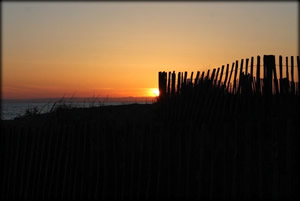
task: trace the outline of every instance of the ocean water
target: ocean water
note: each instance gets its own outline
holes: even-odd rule
[[[23,101],[17,100],[3,100],[1,104],[2,104],[1,119],[4,120],[11,120],[21,115],[25,114],[26,110],[34,108],[38,108],[41,113],[45,113],[51,110],[51,109],[57,101],[41,100],[43,101],[33,101],[21,100]],[[117,105],[121,105],[137,103],[142,104],[151,104],[152,102],[148,100],[143,101],[139,100],[140,101],[120,101],[106,102],[84,101],[78,101],[64,102],[64,104],[69,105],[73,107],[79,107],[83,108],[95,106]],[[57,102],[55,106],[59,105]]]

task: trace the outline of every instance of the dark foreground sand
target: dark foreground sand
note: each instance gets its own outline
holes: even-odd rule
[[[299,109],[298,100],[285,102],[278,100],[277,106],[284,102],[281,109],[270,113],[264,111],[265,104],[253,98],[227,97],[222,100],[209,98],[192,101],[177,100],[146,105],[137,104],[88,108],[59,109],[52,113],[6,121],[2,121],[0,140],[1,144],[0,200],[163,200],[298,200],[299,169],[296,162],[298,157],[296,150],[298,146],[297,136],[299,135]]]

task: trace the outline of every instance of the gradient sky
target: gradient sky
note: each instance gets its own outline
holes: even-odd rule
[[[189,71],[206,70],[252,56],[271,54],[287,56],[298,56],[298,2],[294,2],[172,2],[114,2],[110,3],[106,2],[9,2],[2,3],[2,98],[7,99],[60,97],[65,96],[88,97],[92,96],[105,97],[149,96],[153,95],[152,88],[158,88],[158,71]]]

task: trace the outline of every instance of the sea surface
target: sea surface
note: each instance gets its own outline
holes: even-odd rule
[[[56,100],[2,100],[1,103],[1,119],[4,120],[11,120],[26,113],[26,110],[33,110],[31,109],[36,108],[41,112],[39,113],[44,113],[48,112],[55,106],[57,106],[63,103],[60,103]],[[99,106],[116,105],[121,105],[137,103],[140,104],[150,104],[154,102],[150,100],[140,100],[132,101],[128,100],[124,101],[117,100],[111,101],[96,101],[90,100],[84,101],[80,101],[76,100],[78,101],[70,101],[68,102],[64,101],[63,104],[72,106],[73,107],[79,107],[83,108]]]

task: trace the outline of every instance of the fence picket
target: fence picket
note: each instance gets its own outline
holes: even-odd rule
[[[294,76],[294,58],[295,57],[291,56],[291,93],[294,94],[295,93],[295,89]]]
[[[259,94],[261,93],[260,88],[260,56],[257,56],[257,64],[256,79],[256,93]]]
[[[181,79],[181,74],[182,73],[178,72],[177,86],[177,93],[179,94],[180,93]]]
[[[214,68],[212,72],[211,78],[210,79],[212,83],[212,85],[214,80],[216,69]]]
[[[239,83],[237,93],[240,93],[241,85],[242,81],[241,83],[243,72],[243,67],[244,59],[241,59],[240,71],[239,78]]]
[[[175,71],[173,71],[172,76],[172,87],[171,94],[172,96],[175,95],[175,87],[176,79],[176,75]]]
[[[197,71],[197,72],[194,85],[196,86],[198,84],[199,74],[200,76],[200,71]]]
[[[234,77],[233,90],[234,94],[236,91],[236,80],[238,69],[238,60],[236,60],[235,72]]]
[[[286,57],[286,77],[288,81],[289,79],[289,75],[288,62],[288,57]]]
[[[220,69],[219,67],[217,70],[216,76],[214,81],[214,85],[217,85],[218,81],[218,77]]]
[[[248,73],[248,68],[249,58],[246,58],[245,72],[245,75],[249,74]]]
[[[275,56],[274,57],[274,65],[272,65],[273,70],[274,80],[275,92],[277,96],[279,94],[278,83],[277,74],[276,69]],[[272,80],[272,77],[271,78]]]
[[[222,80],[224,68],[224,65],[222,65],[221,72],[218,84],[218,88],[220,85]]]
[[[203,82],[204,78],[204,76],[205,72],[203,70],[201,77],[201,84]]]
[[[299,60],[299,56],[297,56],[297,60],[298,74],[298,95],[300,95],[300,71]]]
[[[251,57],[251,62],[250,66],[251,64],[250,71],[250,75],[252,79],[253,77],[253,69],[254,61],[254,57]]]
[[[187,71],[185,71],[184,76],[184,86],[188,85],[187,84]]]

